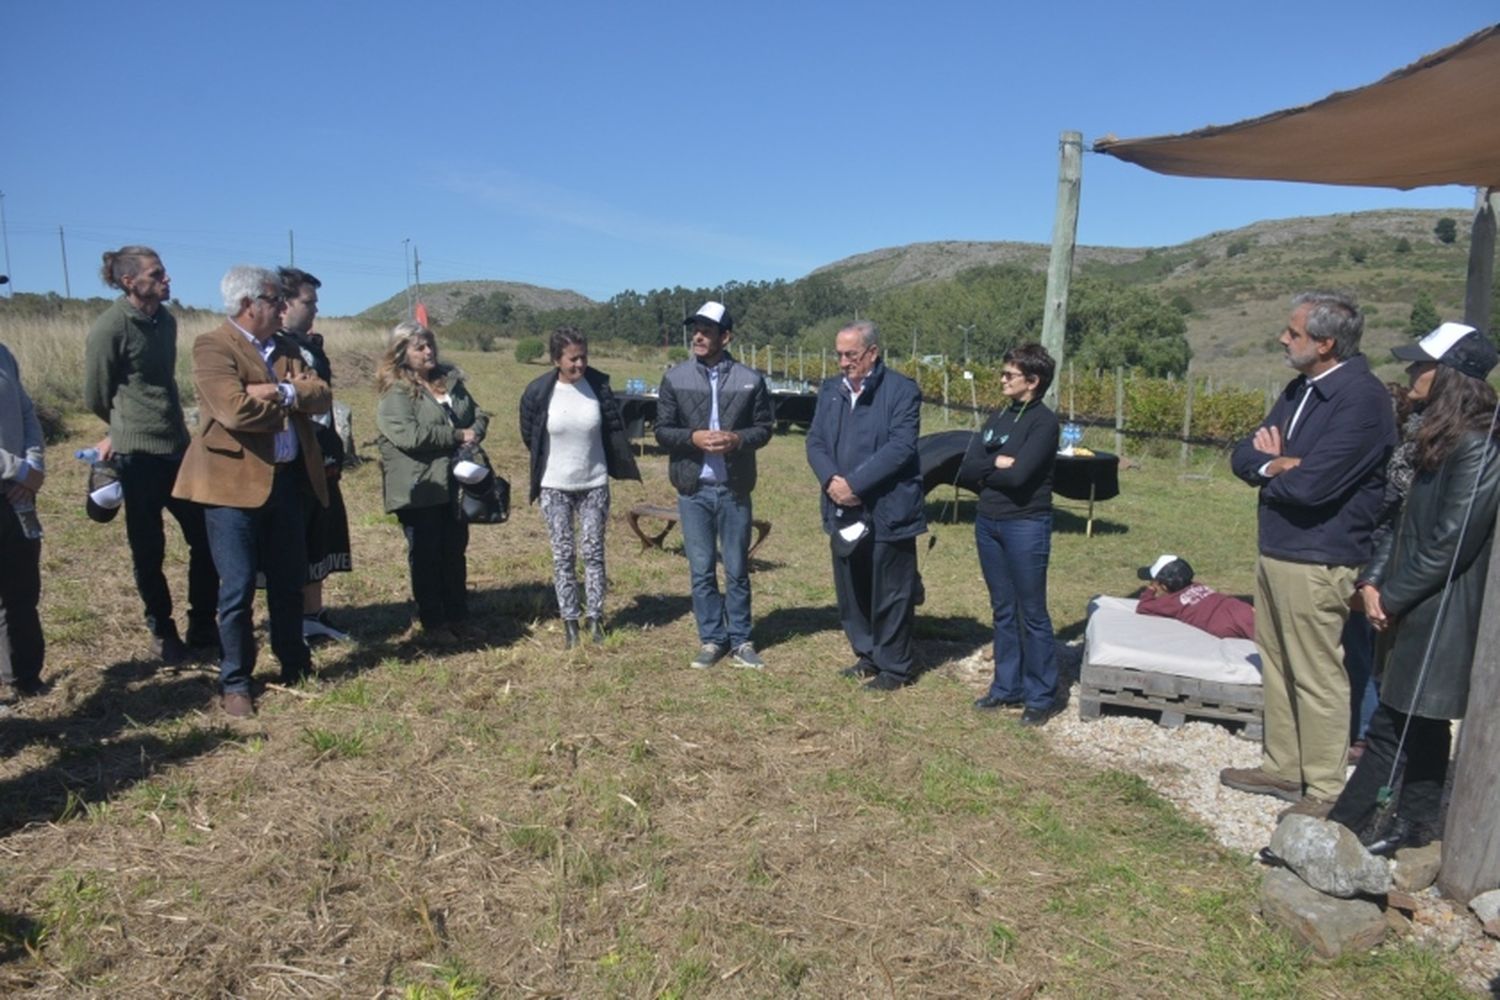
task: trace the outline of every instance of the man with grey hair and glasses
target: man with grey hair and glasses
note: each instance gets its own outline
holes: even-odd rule
[[[920,433],[920,391],[913,380],[883,365],[876,324],[861,320],[837,332],[835,343],[841,378],[823,380],[806,442],[806,457],[821,489],[820,503],[825,531],[829,534],[836,594],[841,622],[857,662],[842,671],[851,679],[867,679],[865,690],[896,691],[915,680],[911,633],[920,588],[915,538],[927,530],[917,441]]]
[[[1338,293],[1310,292],[1296,296],[1289,320],[1279,338],[1288,365],[1298,371],[1255,432],[1237,445],[1230,460],[1234,474],[1259,490],[1259,554],[1256,583],[1256,641],[1261,654],[1264,703],[1263,755],[1260,767],[1223,769],[1220,782],[1239,791],[1271,795],[1295,803],[1289,811],[1323,817],[1343,788],[1350,722],[1350,688],[1341,641],[1359,571],[1372,555],[1371,537],[1383,500],[1385,466],[1396,441],[1394,411],[1387,392],[1359,351],[1364,319],[1354,299]]]
[[[222,653],[220,672],[223,710],[233,718],[253,715],[251,680],[256,653],[253,635],[253,604],[258,570],[265,578],[272,650],[280,663],[282,683],[294,684],[311,672],[311,657],[302,633],[302,588],[306,571],[304,502],[328,503],[322,456],[310,415],[327,412],[332,402],[329,388],[306,363],[298,349],[277,336],[285,301],[276,272],[243,265],[229,269],[220,285],[229,318],[217,328],[198,337],[193,346],[193,375],[201,412],[200,429],[185,454],[173,494],[204,505],[209,543],[220,579],[218,609]]]

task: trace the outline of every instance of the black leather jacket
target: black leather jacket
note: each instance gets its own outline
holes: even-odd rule
[[[1466,433],[1442,465],[1435,471],[1416,474],[1395,531],[1387,535],[1361,579],[1375,584],[1394,627],[1380,636],[1376,661],[1383,664],[1380,701],[1400,711],[1432,719],[1460,719],[1466,711],[1470,675],[1500,496],[1500,446],[1478,432]],[[1441,621],[1437,615],[1451,567],[1453,575]],[[1419,692],[1416,686],[1429,645],[1432,657]]]

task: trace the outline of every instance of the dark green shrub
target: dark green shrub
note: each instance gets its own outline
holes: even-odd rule
[[[524,337],[517,341],[514,352],[515,359],[518,363],[527,364],[541,360],[546,355],[546,349],[542,339],[535,337]]]
[[[1455,242],[1457,235],[1457,221],[1450,217],[1442,217],[1437,222],[1434,228],[1434,233],[1441,243],[1450,244]]]

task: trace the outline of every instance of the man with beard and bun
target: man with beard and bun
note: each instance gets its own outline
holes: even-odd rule
[[[318,503],[327,503],[327,484],[320,450],[309,415],[329,410],[330,392],[293,346],[277,339],[284,302],[277,274],[266,269],[242,265],[231,268],[220,283],[228,317],[222,325],[198,337],[193,346],[193,375],[201,411],[200,430],[185,454],[173,495],[204,504],[206,529],[220,580],[218,612],[223,653],[219,666],[223,708],[228,716],[242,719],[254,714],[251,683],[256,654],[253,632],[253,605],[257,572],[264,574],[272,650],[281,664],[281,682],[292,685],[311,673],[311,657],[301,629],[301,590],[306,574],[304,499],[310,491]]]
[[[328,412],[311,416],[322,452],[328,495],[327,508],[307,497],[307,580],[303,589],[303,636],[309,640],[328,639],[347,642],[349,636],[330,622],[323,600],[323,581],[330,573],[352,571],[347,513],[342,496],[340,482],[344,453],[343,442],[334,427],[332,409]],[[289,266],[277,269],[286,303],[281,320],[281,336],[297,347],[305,363],[332,389],[332,373],[321,335],[311,331],[318,312],[319,279],[305,271]]]
[[[1324,817],[1344,785],[1350,721],[1350,688],[1341,641],[1359,571],[1372,556],[1372,535],[1383,501],[1386,462],[1397,440],[1390,397],[1359,350],[1364,318],[1353,299],[1338,293],[1308,292],[1294,298],[1292,313],[1280,337],[1288,365],[1298,371],[1255,432],[1237,445],[1230,460],[1234,474],[1259,490],[1255,638],[1261,654],[1264,701],[1263,757],[1260,767],[1223,769],[1220,783],[1235,790],[1275,796],[1294,803],[1291,812]]]
[[[170,279],[158,254],[149,247],[134,245],[103,253],[101,276],[105,284],[123,293],[91,326],[85,350],[85,404],[108,425],[108,434],[95,445],[102,460],[114,460],[124,498],[126,534],[131,553],[135,584],[142,600],[153,653],[168,667],[184,663],[189,656],[174,621],[172,596],[162,569],[166,543],[162,514],[169,512],[177,520],[189,549],[187,647],[211,649],[219,644],[215,615],[218,581],[207,541],[202,507],[171,495],[189,437],[175,379],[177,350],[175,318],[165,304],[170,296]]]

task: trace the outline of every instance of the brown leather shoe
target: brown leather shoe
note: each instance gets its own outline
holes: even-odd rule
[[[224,712],[231,717],[240,719],[251,718],[255,714],[252,698],[248,693],[240,692],[229,692],[222,696],[221,705]]]
[[[1225,768],[1220,771],[1220,783],[1225,786],[1246,793],[1271,795],[1293,803],[1300,801],[1302,797],[1301,783],[1288,781],[1274,777],[1258,767],[1254,768]]]

